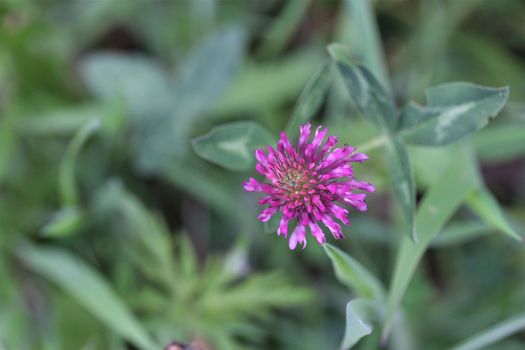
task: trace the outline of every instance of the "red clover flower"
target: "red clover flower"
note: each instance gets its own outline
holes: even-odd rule
[[[289,221],[297,222],[289,239],[289,248],[293,250],[300,242],[305,248],[307,227],[320,245],[327,241],[319,223],[321,222],[329,229],[335,239],[343,238],[341,227],[334,218],[345,224],[349,224],[348,211],[344,206],[349,206],[361,211],[367,210],[364,193],[355,193],[355,189],[373,193],[375,189],[370,183],[354,180],[352,162],[360,163],[369,158],[364,153],[354,153],[355,149],[347,145],[331,150],[338,142],[337,136],[329,136],[323,144],[328,129],[317,127],[313,140],[309,144],[311,124],[307,123],[300,127],[300,136],[297,144],[292,146],[286,134],[282,132],[276,150],[268,145],[268,155],[261,148],[254,151],[257,161],[256,170],[270,180],[266,183],[260,183],[253,178],[243,184],[245,191],[265,192],[266,196],[258,204],[269,206],[263,210],[259,217],[259,221],[266,222],[275,214],[281,210],[282,215],[277,233],[287,238]]]

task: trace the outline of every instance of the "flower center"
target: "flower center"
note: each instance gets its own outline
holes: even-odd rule
[[[281,183],[283,188],[289,196],[300,195],[305,195],[310,185],[311,174],[303,169],[291,169],[285,173],[281,179]]]

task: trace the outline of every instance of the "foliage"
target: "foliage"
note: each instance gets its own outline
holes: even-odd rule
[[[0,5],[0,349],[159,349],[172,341],[201,342],[215,349],[393,349],[523,349],[525,186],[525,68],[523,61],[525,46],[525,6],[519,0],[409,1],[380,0],[304,1],[53,1],[5,0]],[[255,175],[253,153],[255,147],[274,145],[282,129],[296,139],[299,125],[307,121],[327,126],[332,134],[371,157],[358,176],[376,185],[366,213],[351,212],[345,240],[318,246],[312,240],[304,251],[289,252],[285,241],[275,235],[275,222],[258,223],[256,199],[242,192],[241,181]]]

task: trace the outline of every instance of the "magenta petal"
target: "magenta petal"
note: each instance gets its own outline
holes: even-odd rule
[[[314,222],[310,222],[309,225],[311,232],[311,233],[316,239],[319,244],[322,244],[326,242],[326,238],[323,232],[319,226],[315,223]]]
[[[260,183],[255,180],[254,178],[250,178],[248,182],[244,182],[243,186],[246,191],[251,192],[256,191],[260,192],[262,191],[262,187]]]
[[[333,219],[328,216],[325,216],[322,221],[328,228],[331,232],[334,238],[339,239],[343,238],[343,235],[341,230],[341,226],[334,221]]]
[[[298,148],[301,149],[302,149],[310,137],[310,132],[311,124],[309,123],[303,124],[305,125],[300,126],[300,135],[298,144]]]
[[[256,149],[255,154],[257,171],[265,177],[265,183],[260,183],[252,178],[243,184],[245,190],[251,192],[255,191],[265,193],[265,197],[259,200],[259,204],[267,206],[259,216],[259,220],[266,222],[278,212],[282,213],[277,235],[288,237],[290,249],[295,249],[298,244],[306,245],[306,233],[307,227],[320,245],[327,240],[319,224],[321,221],[336,239],[344,238],[339,222],[349,225],[349,206],[361,211],[367,210],[366,194],[359,191],[372,192],[376,189],[368,182],[355,180],[353,167],[355,163],[360,163],[368,158],[364,153],[354,153],[355,149],[347,145],[335,149],[338,139],[334,136],[327,136],[327,128],[317,127],[313,139],[310,144],[311,124],[301,124],[298,143],[293,145],[286,134],[282,133],[276,149],[268,145],[266,153],[263,149]],[[291,219],[298,223],[289,236],[288,234],[288,224]]]
[[[266,165],[268,161],[267,157],[265,153],[262,149],[257,149],[255,152],[255,156],[257,161],[261,163],[261,164],[265,166]]]
[[[314,138],[312,142],[312,146],[315,148],[318,148],[321,144],[328,131],[327,128],[321,130],[322,127],[320,125],[316,130]]]
[[[294,250],[296,247],[299,242],[303,245],[303,250],[306,246],[306,230],[305,226],[299,223],[298,223],[291,236],[289,240],[289,249]]]
[[[271,218],[278,210],[278,208],[274,207],[271,207],[267,208],[259,215],[258,219],[263,222],[268,222]]]
[[[281,219],[280,224],[278,230],[278,234],[279,236],[282,235],[286,237],[288,232],[288,224],[289,220],[283,215]]]

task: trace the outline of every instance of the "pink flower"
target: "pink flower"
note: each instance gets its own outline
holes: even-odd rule
[[[276,150],[269,145],[267,154],[261,149],[256,149],[255,156],[258,162],[256,166],[257,171],[266,177],[268,181],[262,184],[253,178],[243,184],[246,191],[264,192],[266,196],[258,203],[267,206],[259,216],[259,221],[266,222],[280,211],[282,215],[277,233],[287,238],[289,230],[289,224],[292,220],[296,225],[289,238],[289,248],[293,250],[300,242],[305,248],[307,229],[321,245],[327,240],[319,224],[323,223],[337,240],[343,238],[340,225],[336,220],[344,224],[349,224],[347,207],[352,207],[360,211],[367,210],[364,193],[356,193],[355,190],[374,191],[373,185],[354,180],[352,162],[360,163],[369,158],[363,153],[354,153],[355,149],[347,145],[333,149],[338,141],[337,137],[331,135],[323,142],[328,130],[317,127],[313,140],[309,143],[311,126],[309,122],[300,127],[300,136],[297,145],[292,145],[283,131]]]

